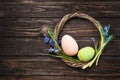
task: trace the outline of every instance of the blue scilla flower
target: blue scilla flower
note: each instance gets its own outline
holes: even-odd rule
[[[102,35],[106,36],[104,35],[106,35],[103,29],[102,30]]]
[[[55,48],[51,47],[50,46],[49,52],[52,53],[58,53],[60,51],[54,47]]]
[[[47,43],[49,42],[50,38],[49,36],[45,36],[44,38],[44,42]]]
[[[55,44],[53,40],[51,39],[50,38],[49,43],[51,46],[55,46]]]
[[[109,26],[104,26],[102,32],[103,35],[108,36],[108,31],[109,33],[110,26],[108,25]]]
[[[108,26],[104,26],[103,30],[104,30],[107,34],[110,28],[109,24]]]
[[[50,47],[51,48],[47,51],[50,52],[54,52],[54,48]]]
[[[92,42],[95,42],[95,38],[93,37],[91,38]]]
[[[59,40],[57,41],[60,46],[61,42],[61,41]]]
[[[59,52],[59,50],[55,48],[54,47],[54,52],[57,53]]]
[[[110,38],[111,37],[107,36],[106,35],[105,42],[108,42]]]
[[[110,37],[108,33],[110,28],[109,24],[108,26],[104,26],[103,29],[103,31],[102,32],[105,37],[105,42],[107,43],[110,39]]]

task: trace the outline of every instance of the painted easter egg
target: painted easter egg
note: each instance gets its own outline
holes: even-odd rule
[[[71,56],[73,56],[77,54],[78,50],[78,45],[74,38],[69,35],[65,35],[62,37],[61,44],[62,48],[66,55]]]
[[[95,54],[95,52],[93,48],[88,46],[88,47],[81,48],[78,53],[77,55],[79,60],[83,62],[87,62],[91,60],[94,56]]]

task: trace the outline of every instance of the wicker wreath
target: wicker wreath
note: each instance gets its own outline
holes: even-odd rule
[[[44,38],[44,42],[50,45],[52,47],[49,50],[50,55],[56,57],[61,58],[63,62],[64,61],[67,65],[74,67],[79,67],[83,69],[86,69],[87,67],[91,67],[94,62],[96,61],[96,66],[98,63],[98,59],[99,61],[100,56],[102,53],[105,47],[114,37],[115,36],[111,35],[109,37],[108,33],[110,28],[110,25],[102,27],[103,26],[99,23],[100,22],[96,20],[90,16],[86,14],[77,12],[76,13],[68,14],[63,17],[59,23],[56,24],[58,25],[56,25],[54,30],[53,30],[49,27],[44,25],[41,30],[44,36],[45,36]],[[86,19],[93,23],[98,30],[100,34],[100,39],[101,37],[100,41],[98,41],[93,38],[92,39],[93,43],[94,42],[95,55],[94,58],[90,61],[85,63],[73,57],[69,56],[68,57],[62,49],[59,43],[60,43],[59,39],[59,35],[65,23],[69,20],[73,18],[75,18],[73,17],[84,19]]]

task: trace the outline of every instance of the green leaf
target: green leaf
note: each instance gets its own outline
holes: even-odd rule
[[[50,56],[59,58],[67,60],[73,62],[79,62],[81,61],[77,59],[66,55],[66,54],[59,52],[61,53],[55,54],[50,54]]]
[[[113,39],[116,37],[114,35],[110,35],[109,38],[109,40],[104,44],[106,45]]]

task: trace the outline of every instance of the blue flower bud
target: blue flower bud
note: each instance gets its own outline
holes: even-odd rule
[[[108,35],[109,30],[110,28],[110,26],[104,26],[103,29],[106,35]]]
[[[105,33],[103,29],[102,28],[102,33],[105,37]]]
[[[54,41],[51,39],[50,38],[49,43],[52,47],[53,46],[55,45]]]
[[[109,35],[106,35],[105,42],[108,42],[110,38]]]
[[[60,46],[61,42],[61,41],[59,40],[57,41]]]
[[[48,52],[53,52],[54,50],[51,46],[50,49],[49,48]]]
[[[108,32],[110,28],[110,26],[104,26],[103,31],[104,29],[104,32],[108,33]]]
[[[50,38],[49,36],[45,36],[44,38],[44,42],[47,43],[49,42]]]
[[[93,37],[90,39],[94,42],[95,42],[95,38]]]
[[[103,31],[104,29],[105,37],[105,42],[108,42],[110,38],[109,39],[109,34],[108,34],[110,27],[111,26],[104,26]]]
[[[48,51],[48,52],[53,53],[59,53],[59,50],[54,47],[55,48],[51,47],[50,48]]]
[[[57,53],[60,51],[54,47],[54,52]]]

